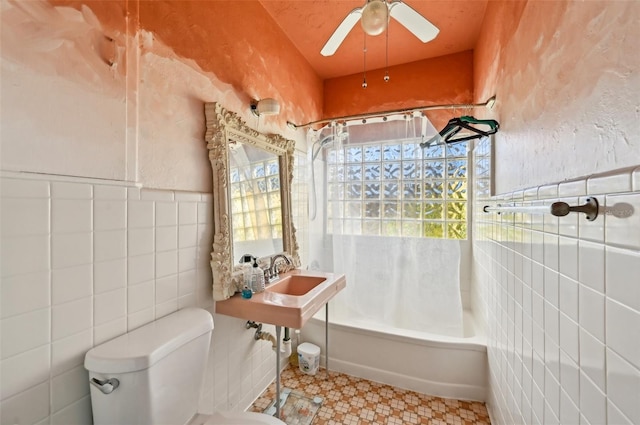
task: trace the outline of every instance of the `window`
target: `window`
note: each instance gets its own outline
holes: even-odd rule
[[[230,167],[230,190],[232,218],[233,240],[237,242],[242,241],[282,238],[282,220],[278,158],[269,160],[253,162],[243,167]]]
[[[415,140],[343,146],[328,152],[328,228],[330,232],[337,226],[337,230],[345,234],[467,239],[467,232],[468,142],[462,142],[445,146],[438,146],[422,149]]]

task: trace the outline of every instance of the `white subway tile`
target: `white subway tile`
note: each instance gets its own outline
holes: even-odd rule
[[[2,282],[0,286],[0,318],[4,318],[40,309],[49,306],[50,286],[49,272],[39,272],[2,278]]]
[[[599,203],[599,207],[598,209],[599,213],[597,219],[593,221],[586,220],[582,214],[579,223],[578,233],[580,239],[603,243],[604,241],[604,232],[606,217],[606,198],[602,196],[598,196],[597,199]],[[579,204],[582,205],[587,202],[587,197],[580,197]]]
[[[0,251],[0,264],[2,264],[1,273],[2,278],[23,274],[27,274],[39,272],[48,272],[50,265],[49,258],[50,249],[49,251],[50,237],[47,235],[42,235],[11,237],[5,237],[3,234],[0,238],[0,243],[2,247]]]
[[[126,213],[127,209],[125,200],[94,200],[94,230],[112,230],[125,229],[127,216]]]
[[[198,242],[197,237],[197,225],[193,224],[194,225],[180,225],[178,235],[178,244],[179,248],[185,248],[192,247],[196,246]]]
[[[2,401],[0,405],[0,423],[5,424],[34,424],[48,417],[50,412],[49,407],[50,392],[49,391],[50,382],[45,382],[9,398]]]
[[[92,251],[92,233],[61,233],[51,235],[52,251],[52,269],[66,268],[91,263],[93,255]]]
[[[560,415],[560,385],[557,379],[552,374],[547,371],[545,378],[544,396],[547,407],[545,411],[545,424],[554,424],[558,423],[558,418]]]
[[[125,287],[127,283],[127,272],[126,268],[127,260],[124,258],[105,262],[94,263],[94,293],[98,294],[116,289]]]
[[[146,254],[148,255],[134,256],[129,256],[128,258],[127,281],[128,285],[135,285],[135,284],[153,279],[155,275],[155,254]]]
[[[91,264],[83,265],[69,268],[53,270],[51,273],[52,279],[52,304],[57,305],[82,298],[91,296],[93,292],[93,269]]]
[[[49,181],[19,179],[4,178],[0,178],[0,195],[3,198],[47,198],[50,196]]]
[[[606,424],[606,397],[584,373],[581,373],[580,378],[580,409],[581,413],[591,425]]]
[[[179,225],[197,224],[197,203],[193,202],[180,202],[178,205],[178,211]]]
[[[189,307],[197,307],[197,297],[195,293],[191,293],[184,296],[179,297],[178,300],[178,309],[181,309]],[[256,397],[260,395],[261,394],[257,394]]]
[[[119,319],[126,317],[126,292],[124,288],[120,288],[115,290],[99,294],[94,297],[94,326],[96,326]]]
[[[556,309],[559,305],[559,275],[556,271],[546,268],[544,270],[544,296],[546,300],[552,304]]]
[[[580,418],[579,409],[574,403],[569,396],[564,390],[561,390],[560,397],[560,423],[564,425],[579,425]]]
[[[640,253],[629,250],[607,247],[606,250],[606,292],[607,296],[640,312],[640,284],[637,283],[640,278]]]
[[[196,269],[183,272],[180,273],[178,279],[178,292],[179,296],[184,296],[188,294],[195,293],[196,291],[196,280],[197,278],[196,273]]]
[[[560,183],[558,186],[558,196],[563,197],[574,197],[586,195],[586,190],[587,182],[583,179],[578,180]]]
[[[595,195],[631,191],[631,175],[629,171],[623,172],[616,172],[606,175],[600,175],[592,177],[587,180],[587,193],[590,195]]]
[[[559,242],[559,270],[561,274],[569,277],[572,279],[578,279],[578,241],[572,238],[560,237]]]
[[[562,387],[567,393],[573,402],[577,405],[579,404],[580,375],[580,371],[578,366],[565,352],[561,350],[560,355],[560,372],[561,378],[560,380]]]
[[[604,272],[605,266],[605,249],[604,245],[580,240],[578,248],[579,260],[579,265],[578,276],[579,282],[593,289],[603,293],[605,289],[605,276]]]
[[[123,258],[127,257],[127,231],[123,229],[117,230],[98,231],[94,232],[94,261],[98,262]]]
[[[610,299],[607,299],[606,306],[606,340],[607,346],[631,363],[636,367],[640,369],[640,312],[629,308]]]
[[[178,271],[178,267],[177,263],[178,259],[178,255],[177,251],[167,251],[165,252],[160,252],[156,253],[155,268],[155,274],[156,278],[159,278],[171,275],[175,275]]]
[[[155,304],[161,304],[168,301],[177,299],[178,295],[178,279],[177,275],[172,275],[167,277],[161,278],[156,280],[155,299]]]
[[[177,250],[178,244],[178,226],[168,226],[164,227],[155,227],[155,247],[156,251],[162,251]]]
[[[93,329],[88,329],[71,336],[54,342],[51,346],[51,375],[57,375],[78,366],[83,365],[85,355],[88,350],[93,347]]]
[[[578,283],[566,277],[561,275],[559,281],[559,308],[561,312],[565,314],[574,321],[578,322],[578,310],[579,300]]]
[[[544,252],[544,265],[549,268],[555,271],[559,271],[559,241],[558,236],[549,234],[544,234],[543,240],[544,246],[543,250]]]
[[[120,186],[98,185],[94,185],[93,190],[93,195],[94,199],[99,200],[127,200],[127,188]]]
[[[4,400],[21,392],[31,388],[48,380],[50,367],[50,345],[44,345],[37,348],[3,360],[0,363],[0,399]]]
[[[174,197],[175,200],[181,202],[197,202],[201,201],[201,197],[200,193],[195,192],[177,191],[176,191]]]
[[[157,304],[155,307],[155,318],[158,319],[174,312],[178,309],[177,299],[173,299],[161,304]]]
[[[592,290],[584,285],[580,285],[579,290],[579,325],[601,342],[604,343],[605,339],[605,327],[603,318],[605,314],[605,299],[604,295]]]
[[[632,190],[638,192],[636,191],[640,191],[640,166],[633,171],[632,176]]]
[[[128,315],[128,330],[129,332],[142,326],[155,320],[155,315],[153,307],[148,309],[139,311]]]
[[[566,352],[575,362],[579,362],[579,329],[578,324],[562,313],[560,315],[560,348]]]
[[[51,197],[61,199],[91,199],[93,193],[93,189],[92,185],[81,183],[59,182],[51,182]]]
[[[53,233],[67,233],[90,232],[92,229],[92,204],[90,199],[85,200],[67,199],[59,199],[53,198],[51,201],[51,229]]]
[[[196,257],[197,255],[195,246],[192,248],[188,248],[179,250],[178,255],[179,272],[184,272],[190,270],[195,270],[197,266]]]
[[[634,423],[640,423],[640,370],[627,362],[612,351],[608,349],[606,354],[607,358],[607,395],[610,401],[614,403],[620,411]]]
[[[161,201],[173,201],[174,197],[174,193],[173,191],[154,189],[147,189],[143,188],[140,192],[140,200]]]
[[[156,202],[156,226],[178,226],[178,216],[177,203],[173,202]]]
[[[40,235],[49,233],[49,198],[40,199],[32,198],[2,198],[0,202],[0,232],[4,236]]]
[[[197,217],[198,223],[204,224],[213,221],[213,204],[211,200],[205,202],[200,202],[196,205],[198,205]]]
[[[555,344],[559,344],[559,333],[560,329],[559,324],[559,312],[557,308],[552,304],[548,302],[544,302],[544,327],[545,335],[551,339]]]
[[[607,424],[624,425],[637,425],[632,423],[630,419],[625,416],[609,399],[607,402]]]
[[[538,189],[538,199],[545,199],[556,198],[558,195],[558,185],[556,184],[549,184],[551,185],[540,186]]]
[[[606,391],[605,370],[605,346],[599,341],[584,330],[581,330],[579,343],[580,347],[580,365],[581,371],[587,375],[602,392]]]
[[[92,322],[93,301],[91,297],[81,299],[58,305],[52,307],[52,340],[55,341],[83,331],[92,327]]]
[[[128,230],[128,238],[127,251],[129,256],[137,256],[154,252],[154,228],[149,228],[131,229]]]
[[[94,345],[98,345],[102,343],[124,334],[127,332],[127,320],[126,315],[122,317],[114,320],[97,326],[94,329]]]
[[[569,236],[574,238],[578,238],[578,231],[580,214],[569,214],[558,218],[558,232],[560,235]],[[579,204],[579,198],[564,198],[560,200],[565,202],[571,206]]]
[[[606,197],[606,209],[607,213],[605,223],[605,240],[608,245],[615,245],[632,249],[640,250],[640,193],[617,195],[611,195]]]
[[[127,215],[127,224],[129,229],[154,227],[154,203],[150,201],[138,201],[132,200],[128,202]]]
[[[19,354],[49,343],[51,341],[50,334],[50,311],[48,307],[43,309],[0,320],[1,326],[1,358],[5,359]]]
[[[90,386],[88,385],[89,379],[89,374],[83,366],[79,366],[52,378],[51,383],[53,389],[51,400],[52,412],[56,412],[88,395]]]
[[[89,395],[80,400],[51,415],[51,425],[87,424],[92,423],[91,401]]]
[[[129,314],[138,312],[153,307],[155,303],[154,281],[149,281],[129,286],[127,289],[127,311]]]
[[[127,199],[130,200],[135,200],[139,201],[141,198],[141,189],[137,187],[127,187]]]
[[[555,378],[556,380],[560,380],[560,350],[558,344],[553,341],[552,338],[547,335],[545,337],[545,359],[544,357],[545,365],[545,369],[549,371]]]

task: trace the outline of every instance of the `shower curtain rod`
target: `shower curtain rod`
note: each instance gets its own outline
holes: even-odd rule
[[[597,198],[593,197],[587,197],[585,205],[571,206],[564,202],[555,202],[547,206],[534,206],[499,205],[493,206],[485,205],[482,210],[486,213],[495,212],[499,214],[504,213],[518,213],[541,214],[550,213],[555,216],[562,217],[567,215],[572,212],[584,213],[588,221],[593,221],[598,217],[599,205]]]
[[[346,116],[325,119],[309,122],[305,124],[295,124],[289,121],[286,122],[288,126],[293,129],[305,128],[313,125],[330,123],[330,122],[372,118],[398,114],[405,114],[432,110],[451,109],[467,109],[477,107],[486,107],[491,109],[495,103],[496,99],[495,95],[483,103],[471,104],[453,104],[431,105],[406,109],[401,109],[377,112]]]

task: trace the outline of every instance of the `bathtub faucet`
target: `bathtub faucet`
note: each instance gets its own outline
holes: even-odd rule
[[[291,262],[287,256],[283,254],[277,254],[273,256],[272,255],[269,268],[265,272],[265,276],[267,281],[271,282],[279,277],[279,272],[277,262],[278,259],[283,259],[287,265],[291,265]]]

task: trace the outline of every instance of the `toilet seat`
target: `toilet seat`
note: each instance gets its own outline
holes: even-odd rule
[[[266,414],[249,412],[216,412],[203,425],[285,425],[284,422],[272,416]]]

